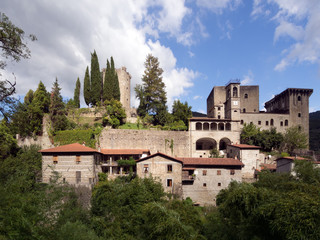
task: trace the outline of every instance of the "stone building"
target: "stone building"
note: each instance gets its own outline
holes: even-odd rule
[[[215,204],[216,197],[220,190],[228,187],[229,183],[232,181],[242,181],[241,169],[243,165],[239,160],[228,158],[175,158],[161,153],[157,153],[137,161],[137,175],[142,178],[150,176],[161,182],[162,185],[165,191],[176,194],[184,198],[190,197],[195,202],[200,205],[204,205]]]
[[[294,161],[297,160],[307,160],[307,159],[300,157],[295,157],[290,156],[286,157],[281,157],[276,159],[276,172],[279,173],[292,173],[292,172],[294,168]],[[293,174],[295,174],[294,172]]]
[[[53,148],[38,151],[42,154],[42,181],[46,183],[50,182],[54,177],[54,172],[58,173],[60,177],[57,181],[67,182],[71,184],[89,185],[94,183],[98,180],[97,175],[98,171],[96,163],[101,158],[101,154],[96,150],[82,145],[78,143],[74,143]]]
[[[242,177],[246,179],[254,178],[254,176],[256,169],[260,169],[261,160],[260,153],[260,147],[251,145],[243,144],[234,144],[232,145],[228,145],[227,148],[227,157],[237,159],[241,161],[244,165],[242,169]]]

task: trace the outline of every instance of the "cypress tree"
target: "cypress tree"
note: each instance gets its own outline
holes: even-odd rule
[[[52,124],[53,129],[54,131],[65,130],[67,126],[68,123],[66,115],[65,106],[62,97],[60,93],[61,88],[60,88],[58,83],[58,79],[56,77],[56,81],[54,82],[51,94],[51,99],[49,111],[50,111],[50,117]]]
[[[99,64],[98,59],[96,52],[95,50],[93,54],[91,54],[91,95],[92,97],[91,102],[93,106],[96,106],[101,99],[101,77]]]
[[[84,84],[83,91],[85,102],[88,106],[91,104],[91,85],[90,81],[89,70],[88,66],[87,66],[84,79]]]
[[[113,57],[111,55],[111,75],[110,73],[112,80],[112,86],[113,98],[116,100],[120,101],[120,93],[119,82],[116,70],[115,69]]]
[[[27,93],[24,98],[24,103],[27,105],[31,104],[32,101],[34,96],[34,92],[31,88]]]
[[[76,83],[76,86],[74,92],[74,103],[76,107],[76,108],[80,108],[80,89],[81,85],[80,87],[80,81],[78,76]]]
[[[40,81],[37,89],[34,93],[34,95],[33,99],[32,104],[38,106],[41,110],[42,112],[47,113],[49,112],[50,99],[50,95],[47,91],[44,84]]]
[[[107,60],[107,65],[105,73],[103,89],[103,101],[107,101],[106,100],[110,101],[113,97],[113,92],[111,80],[111,74],[110,76],[111,70],[109,60]]]

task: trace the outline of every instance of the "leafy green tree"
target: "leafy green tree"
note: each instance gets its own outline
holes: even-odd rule
[[[54,82],[51,94],[51,98],[50,109],[49,108],[50,114],[50,118],[52,123],[52,127],[54,131],[65,130],[68,124],[65,108],[60,92],[61,88],[60,88],[58,83],[58,79],[56,77],[56,81]]]
[[[73,97],[74,104],[76,108],[80,108],[80,88],[81,86],[80,81],[78,76],[76,83],[76,86],[74,92],[74,99]]]
[[[92,56],[91,57],[91,97],[92,95],[91,102],[94,107],[95,106],[99,103],[101,99],[102,89],[102,81],[101,77],[99,64],[98,59],[98,57],[95,50],[94,49],[94,53],[90,55]]]
[[[34,96],[34,92],[31,88],[27,93],[24,98],[24,103],[27,105],[31,104]]]
[[[252,123],[248,124],[244,123],[244,125],[242,129],[241,136],[240,134],[241,143],[245,144],[254,145],[255,143],[255,138],[258,134],[259,132],[259,128],[258,128]]]
[[[189,107],[187,102],[183,103],[180,102],[180,100],[175,100],[172,107],[172,114],[174,118],[175,122],[176,121],[182,120],[187,128],[189,123],[188,121],[192,116],[191,106],[190,105]]]
[[[0,161],[1,161],[7,157],[17,149],[17,143],[15,139],[11,133],[10,130],[6,124],[4,120],[0,121]]]
[[[106,113],[103,117],[103,125],[107,125],[108,124],[112,126],[113,128],[117,128],[121,125],[125,123],[126,115],[125,111],[120,101],[113,99],[109,101],[105,101],[106,109]]]
[[[112,79],[112,88],[113,98],[116,100],[120,101],[120,91],[119,82],[117,74],[114,63],[113,57],[111,55],[111,70],[110,68],[111,74],[110,72]]]
[[[145,70],[142,79],[143,85],[137,85],[135,89],[136,95],[140,100],[140,104],[138,108],[138,113],[143,113],[144,108],[147,114],[155,115],[154,122],[155,120],[155,124],[159,124],[164,125],[166,120],[165,113],[167,110],[166,104],[167,100],[165,89],[165,85],[162,80],[162,76],[163,70],[159,66],[160,64],[157,58],[149,54],[146,59],[145,64]]]
[[[294,126],[296,127],[291,127],[286,130],[283,141],[282,148],[291,154],[296,149],[306,149],[308,146],[308,139],[307,135],[303,132],[299,126]]]
[[[50,96],[41,80],[40,82],[37,89],[34,93],[34,95],[33,99],[32,104],[35,105],[40,108],[42,112],[47,113],[49,112],[50,98]]]
[[[84,83],[83,91],[85,102],[88,106],[92,103],[91,86],[89,71],[89,68],[88,65],[85,72]]]

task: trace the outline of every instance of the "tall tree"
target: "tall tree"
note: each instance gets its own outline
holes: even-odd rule
[[[33,104],[38,106],[44,113],[48,113],[49,111],[50,100],[50,96],[41,80],[40,82],[37,89],[34,93],[33,101],[32,102]]]
[[[291,127],[287,129],[284,135],[284,140],[283,138],[282,146],[284,150],[288,151],[288,153],[292,154],[295,149],[306,149],[308,146],[308,139],[307,135],[303,132],[299,126],[294,126],[296,127]]]
[[[80,88],[81,86],[80,81],[78,76],[76,83],[76,86],[74,92],[74,98],[73,98],[75,106],[77,107],[75,108],[80,108]]]
[[[191,106],[188,106],[188,104],[186,101],[184,104],[179,101],[181,100],[175,100],[172,107],[172,114],[174,118],[174,121],[177,121],[182,120],[187,127],[188,125],[188,119],[192,117],[192,115]]]
[[[53,129],[54,131],[65,130],[67,126],[67,121],[65,108],[62,97],[60,93],[61,88],[60,88],[58,83],[58,79],[56,77],[56,80],[53,85],[51,94],[50,113],[50,117],[52,124]]]
[[[113,98],[116,100],[120,101],[120,91],[119,82],[117,74],[114,63],[113,57],[111,55],[111,74],[110,74],[112,77],[112,84]]]
[[[88,66],[87,66],[84,79],[84,84],[83,91],[85,102],[88,106],[91,104],[91,98],[92,100],[91,91],[91,84],[90,79],[89,70]]]
[[[103,102],[107,100],[110,101],[113,97],[113,93],[111,79],[111,69],[109,60],[107,58],[107,64],[105,72],[104,80],[103,91]]]
[[[34,96],[34,92],[31,88],[27,93],[24,98],[24,103],[27,105],[31,104],[32,101]]]
[[[155,115],[155,119],[159,118],[160,122],[155,123],[158,124],[164,124],[163,120],[164,112],[166,112],[167,107],[166,106],[167,99],[165,89],[165,85],[162,80],[162,76],[163,70],[159,66],[159,62],[157,58],[149,54],[146,59],[145,64],[145,68],[144,74],[142,78],[142,82],[143,82],[142,86],[137,85],[135,89],[136,90],[136,94],[140,101],[139,109],[145,108],[148,114]]]
[[[101,80],[102,82],[99,65],[98,58],[95,49],[93,54],[91,54],[91,95],[92,97],[91,102],[93,106],[95,106],[100,102],[101,98]]]

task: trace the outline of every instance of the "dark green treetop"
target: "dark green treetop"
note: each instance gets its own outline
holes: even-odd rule
[[[89,68],[88,65],[85,72],[84,83],[83,91],[85,103],[89,106],[91,103],[92,96],[91,95],[91,85],[89,72]]]
[[[92,97],[91,102],[93,106],[95,106],[99,103],[101,99],[102,81],[100,71],[99,63],[98,61],[98,57],[95,50],[93,54],[91,54],[91,95]]]
[[[74,104],[76,108],[80,108],[80,90],[81,86],[80,81],[78,76],[76,83],[76,86],[74,92],[74,99],[73,97]]]

